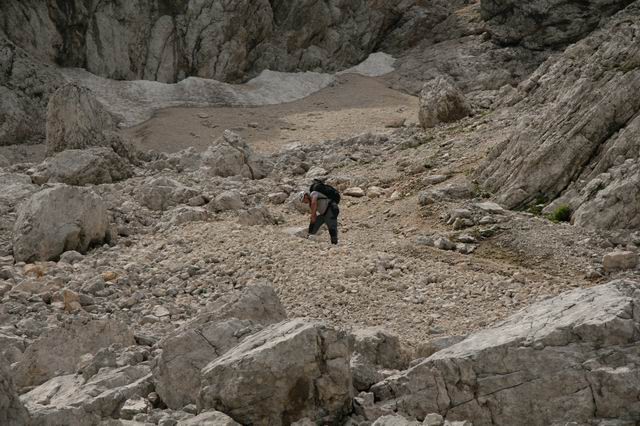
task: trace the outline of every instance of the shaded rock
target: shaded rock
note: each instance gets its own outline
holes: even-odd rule
[[[14,256],[17,261],[51,260],[56,258],[65,251],[72,250],[84,253],[93,245],[102,243],[110,239],[110,233],[109,226],[110,218],[103,200],[90,189],[60,185],[38,192],[27,201],[21,205],[18,211],[18,217],[14,226],[14,237],[13,246]]]
[[[30,420],[29,415],[19,398],[17,393],[6,361],[0,353],[0,424],[10,426],[21,426],[30,424]]]
[[[315,422],[337,423],[351,411],[352,387],[349,360],[351,349],[351,342],[345,335],[321,323],[297,319],[271,326],[247,339],[239,345],[203,369],[202,388],[198,400],[198,408],[203,409],[223,409],[236,420],[242,423],[282,425],[288,424],[306,417]]]
[[[135,366],[128,366],[116,369],[105,368],[89,380],[85,382],[82,376],[72,375],[64,375],[53,378],[20,397],[27,407],[32,416],[34,426],[65,425],[97,425],[102,417],[127,417],[133,404],[125,405],[130,398],[139,401],[136,395],[146,395],[152,390],[151,373],[149,366],[140,364]],[[122,407],[126,412],[121,412]]]
[[[136,344],[132,333],[124,324],[114,320],[91,320],[87,322],[77,321],[47,331],[26,349],[22,358],[15,368],[15,379],[18,387],[38,385],[57,375],[74,373],[82,355],[89,353],[92,354],[115,343],[127,347]]]
[[[260,206],[256,207],[253,207],[247,210],[240,210],[238,217],[238,223],[245,226],[272,225],[278,224],[276,220],[275,220],[266,206]]]
[[[163,211],[180,204],[185,204],[193,197],[199,194],[197,190],[186,186],[175,180],[166,177],[150,178],[144,182],[138,192],[138,198],[141,204],[152,210]]]
[[[247,336],[260,330],[266,325],[285,320],[286,313],[272,287],[268,286],[250,286],[243,291],[226,295],[209,306],[194,319],[179,328],[161,341],[159,345],[163,350],[154,369],[154,377],[157,392],[169,407],[177,409],[194,402],[200,387],[200,370],[208,364],[236,345]]]
[[[447,78],[440,76],[425,84],[420,95],[420,103],[419,118],[421,126],[425,128],[435,127],[437,124],[453,122],[465,117],[471,114],[471,109],[464,96],[460,90]]]
[[[423,343],[419,344],[416,350],[416,354],[418,357],[422,357],[426,358],[439,351],[445,349],[466,339],[467,336],[444,336],[442,337],[435,338]]]
[[[91,148],[82,150],[72,149],[63,151],[48,159],[38,167],[34,174],[41,180],[80,186],[90,184],[96,185],[116,182],[129,178],[134,174],[130,163],[118,155],[110,148]]]
[[[403,412],[422,420],[429,413],[445,414],[448,420],[471,418],[475,425],[510,425],[514,424],[547,425],[556,422],[572,421],[586,423],[602,418],[635,419],[640,416],[640,403],[634,398],[640,388],[635,378],[640,372],[637,367],[640,354],[639,336],[637,329],[640,319],[634,306],[638,301],[640,283],[623,280],[588,289],[579,289],[536,304],[519,312],[495,327],[472,335],[464,341],[436,353],[410,369],[373,386],[372,390],[381,404],[402,407]]]
[[[242,176],[251,179],[261,179],[266,177],[271,171],[273,166],[267,159],[255,154],[251,148],[236,133],[226,130],[221,138],[219,139],[202,154],[202,165],[207,168],[210,175],[223,177],[234,176]]]
[[[114,120],[104,107],[96,98],[91,90],[74,84],[66,84],[56,91],[50,99],[47,109],[47,154],[51,155],[69,149],[82,149],[90,147],[111,147],[116,137],[113,133],[116,129]]]

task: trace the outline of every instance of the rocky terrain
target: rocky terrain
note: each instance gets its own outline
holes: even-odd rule
[[[50,1],[0,2],[0,425],[9,425],[431,425],[546,425],[623,426],[640,424],[640,278],[638,212],[638,132],[640,121],[640,1],[627,1],[392,1],[128,1]],[[331,246],[326,229],[307,237],[308,209],[297,196],[317,177],[341,190],[340,245]]]

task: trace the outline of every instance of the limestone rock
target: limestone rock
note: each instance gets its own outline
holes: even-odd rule
[[[150,368],[142,364],[132,366],[127,366],[115,369],[111,368],[102,369],[98,374],[85,382],[81,375],[64,375],[53,378],[20,397],[27,407],[32,416],[34,426],[62,425],[96,425],[102,417],[118,417],[128,418],[132,411],[137,411],[139,407],[133,407],[132,401],[137,401],[141,405],[145,404],[137,395],[147,395],[152,389]]]
[[[228,416],[220,412],[216,411],[207,411],[187,420],[179,421],[177,426],[240,426],[240,424],[236,422]]]
[[[202,409],[222,409],[239,422],[260,425],[277,425],[288,424],[306,417],[315,422],[336,423],[351,411],[352,385],[348,362],[351,352],[351,342],[344,334],[323,324],[297,319],[271,326],[247,339],[239,345],[203,369],[202,388],[198,400],[198,406]]]
[[[345,197],[346,196],[354,197],[356,198],[363,197],[366,195],[363,189],[359,187],[350,187],[352,188],[347,188],[344,192]]]
[[[141,186],[138,192],[138,198],[141,204],[152,210],[163,211],[180,204],[185,204],[193,197],[198,195],[198,191],[193,188],[188,187],[173,179],[166,177],[159,177],[146,180]]]
[[[244,208],[245,204],[240,193],[236,191],[224,191],[217,196],[209,204],[207,208],[215,212],[219,212],[239,210]]]
[[[82,355],[96,352],[100,349],[115,344],[126,346],[134,345],[135,341],[132,332],[123,324],[114,320],[92,320],[85,323],[81,321],[76,321],[64,326],[48,330],[26,349],[22,358],[17,365],[15,371],[16,384],[20,387],[38,385],[57,375],[74,373]]]
[[[19,261],[50,260],[56,258],[65,251],[72,250],[85,253],[92,245],[102,243],[110,238],[109,227],[110,218],[103,200],[90,189],[61,185],[38,192],[19,207],[17,220],[14,226],[14,236],[13,247],[15,259]]]
[[[247,210],[240,210],[238,218],[238,223],[245,226],[272,225],[277,223],[266,206],[260,206],[256,207],[252,207]]]
[[[638,301],[640,283],[622,280],[588,289],[579,289],[536,304],[519,312],[495,327],[472,335],[464,341],[436,353],[410,369],[375,385],[372,389],[380,404],[401,407],[403,412],[422,420],[429,413],[445,414],[448,420],[471,418],[475,425],[508,425],[517,424],[544,425],[568,421],[589,423],[599,418],[636,419],[640,417],[640,405],[634,396],[640,388],[635,378],[640,372],[637,367],[640,354],[637,328],[640,320],[634,306]]]
[[[169,407],[177,409],[194,402],[200,387],[200,370],[208,364],[236,345],[247,336],[260,330],[263,326],[284,320],[287,315],[272,287],[259,285],[249,287],[244,291],[227,295],[218,300],[195,318],[182,326],[159,343],[163,351],[154,370],[154,378],[158,394]]]
[[[37,168],[36,174],[50,182],[56,182],[81,186],[89,184],[97,185],[111,183],[130,178],[133,174],[132,166],[127,160],[119,156],[110,148],[92,148],[83,150],[71,149],[63,151],[49,158]]]
[[[47,116],[47,154],[51,155],[69,149],[82,149],[90,147],[104,147],[111,146],[111,140],[108,133],[115,131],[115,124],[112,117],[89,89],[73,84],[67,84],[58,89],[49,101]]]
[[[213,176],[227,177],[230,176],[242,176],[251,179],[261,179],[266,177],[270,173],[273,166],[268,160],[254,153],[252,149],[234,132],[226,130],[221,138],[209,147],[202,155],[202,162],[203,166],[208,168],[208,173]]]
[[[464,96],[460,90],[446,77],[440,76],[425,84],[420,95],[420,103],[419,118],[421,126],[425,128],[435,127],[437,124],[453,122],[463,118],[471,114],[471,109]]]
[[[0,353],[0,424],[10,426],[21,426],[30,424],[29,414],[18,397],[7,363],[3,356]]]
[[[408,419],[403,416],[396,414],[386,415],[381,417],[374,422],[373,422],[372,426],[419,426],[421,423],[417,421]]]
[[[621,270],[634,269],[638,264],[638,254],[633,252],[627,251],[617,251],[606,254],[603,258],[603,267],[606,272],[611,272]]]

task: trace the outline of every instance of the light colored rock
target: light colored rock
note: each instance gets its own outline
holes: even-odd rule
[[[192,188],[188,187],[173,179],[166,177],[159,177],[146,180],[141,186],[138,192],[138,198],[141,204],[152,210],[163,211],[180,204],[185,204],[193,197],[198,195],[198,191]]]
[[[444,418],[439,414],[435,413],[431,413],[426,416],[422,424],[425,426],[443,426],[444,422]]]
[[[120,409],[129,399],[142,403],[137,395],[147,395],[152,389],[150,368],[142,364],[132,366],[128,366],[115,369],[111,368],[105,368],[85,383],[84,377],[76,375],[63,375],[53,378],[25,394],[21,398],[31,414],[34,426],[65,425],[95,425],[104,417],[128,416],[128,410],[121,414]],[[137,409],[130,404],[130,408]]]
[[[421,126],[425,128],[435,127],[437,124],[454,122],[463,118],[471,114],[471,109],[464,96],[460,90],[456,87],[452,81],[445,77],[440,76],[425,84],[420,95],[420,105],[419,118]]]
[[[13,244],[14,256],[17,261],[51,260],[56,258],[65,251],[72,250],[84,253],[93,245],[101,243],[110,239],[110,230],[109,226],[110,218],[103,200],[90,189],[61,185],[38,192],[27,201],[21,205],[18,211],[18,217],[14,226],[14,239]]]
[[[244,226],[272,225],[277,223],[266,206],[260,206],[256,207],[252,207],[247,210],[241,210],[238,215],[238,223]]]
[[[242,199],[242,195],[237,191],[230,190],[232,191],[225,191],[221,193],[213,200],[209,204],[207,208],[215,212],[233,211],[238,210],[245,208],[245,204]]]
[[[612,272],[622,270],[634,269],[638,264],[638,254],[634,252],[626,251],[614,251],[616,252],[607,253],[603,258],[603,267],[606,272]]]
[[[18,397],[7,362],[0,353],[0,424],[8,426],[21,426],[30,424],[29,414]]]
[[[273,204],[283,204],[288,198],[288,194],[284,192],[278,192],[276,193],[272,193],[267,196],[268,200]]]
[[[223,177],[234,176],[242,176],[251,179],[260,179],[264,178],[271,172],[273,165],[265,158],[254,153],[252,149],[235,133],[227,129],[221,138],[214,142],[202,155],[202,165],[206,167],[210,175]]]
[[[344,191],[344,195],[352,197],[357,197],[355,198],[363,197],[366,195],[364,190],[362,188],[358,187],[350,187],[352,188],[348,188]]]
[[[91,320],[87,322],[78,321],[56,328],[48,330],[26,349],[22,358],[16,366],[14,371],[16,384],[20,388],[27,386],[38,385],[57,375],[74,373],[82,355],[96,352],[100,349],[116,343],[126,347],[136,344],[132,332],[123,324],[114,320]]]
[[[169,407],[177,409],[194,402],[199,390],[201,369],[233,347],[249,335],[261,330],[263,326],[284,320],[287,315],[272,287],[261,285],[248,287],[245,291],[230,294],[220,298],[194,319],[179,328],[159,343],[163,351],[154,370],[154,377],[157,392]]]
[[[111,183],[130,178],[133,174],[132,166],[128,161],[115,153],[111,147],[105,148],[71,149],[60,152],[49,158],[39,166],[35,174],[42,180],[82,186],[89,184],[97,185]]]
[[[472,418],[475,425],[502,425],[525,424],[534,426],[570,421],[589,423],[600,418],[636,419],[640,414],[640,404],[634,397],[640,387],[634,378],[640,373],[637,367],[640,354],[637,329],[640,319],[633,307],[638,301],[640,283],[620,280],[589,289],[579,289],[536,304],[519,312],[495,327],[472,335],[464,341],[436,353],[410,369],[375,385],[372,390],[380,404],[403,407],[403,412],[422,420],[429,413],[445,414],[450,419]]]
[[[452,242],[448,239],[444,237],[439,237],[434,240],[434,247],[435,247],[442,250],[455,250],[456,248],[456,244]]]
[[[239,426],[241,425],[228,416],[220,412],[216,411],[207,411],[187,420],[182,420],[177,423],[178,426]]]
[[[321,167],[318,166],[314,166],[309,169],[305,175],[306,178],[311,179],[327,177],[325,176],[328,174],[327,170]]]
[[[275,425],[288,424],[306,417],[315,422],[337,423],[351,411],[352,387],[348,361],[351,353],[351,341],[343,334],[321,323],[297,319],[271,326],[247,339],[239,345],[203,369],[202,388],[198,400],[198,407],[202,409],[221,408],[239,422],[260,425],[270,424]]]
[[[120,409],[120,415],[122,419],[130,420],[138,414],[146,413],[151,409],[150,402],[145,398],[136,396],[126,400],[123,405]]]
[[[390,415],[386,415],[381,417],[374,422],[372,426],[418,426],[422,424],[417,421],[408,419],[401,415],[397,414],[392,414]]]
[[[209,219],[209,214],[207,210],[203,208],[199,207],[178,207],[170,212],[170,216],[169,223],[172,225],[181,225],[186,223],[193,222],[205,221]]]

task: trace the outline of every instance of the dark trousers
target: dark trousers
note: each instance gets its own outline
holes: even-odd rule
[[[339,210],[338,206],[334,202],[328,206],[327,210],[324,215],[317,216],[315,223],[309,225],[309,229],[308,230],[309,234],[315,235],[323,224],[326,224],[329,231],[330,236],[332,244],[338,244],[338,220]]]

